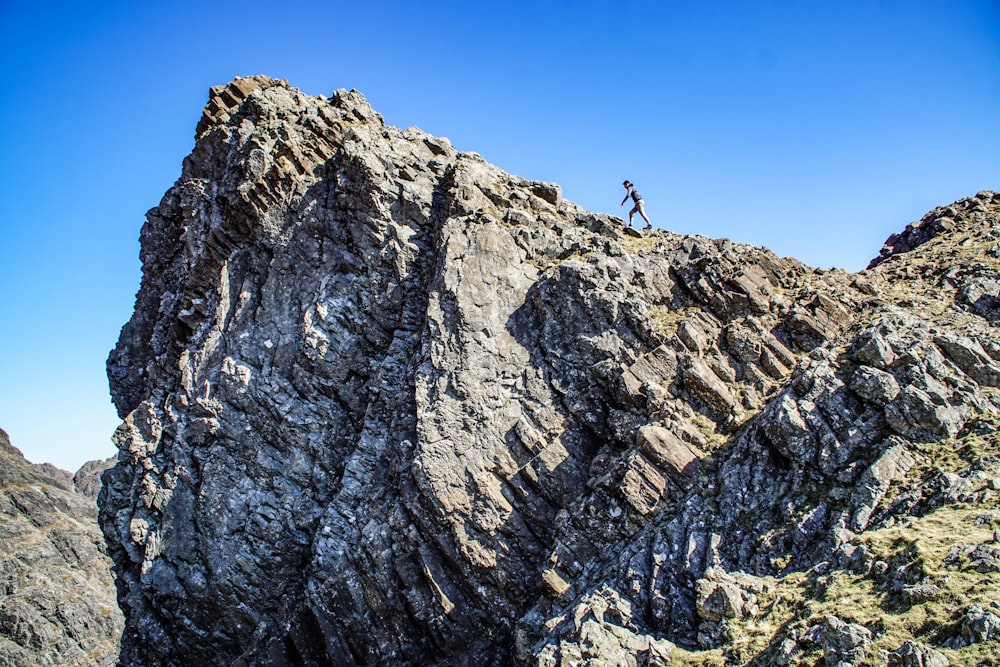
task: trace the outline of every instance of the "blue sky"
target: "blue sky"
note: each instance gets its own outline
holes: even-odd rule
[[[622,215],[623,178],[637,183],[656,227],[762,245],[815,266],[861,270],[887,237],[936,206],[1000,184],[1000,2],[980,2],[518,2],[68,2],[0,0],[0,251],[0,425],[29,459],[75,470],[83,461],[115,453],[109,437],[119,421],[110,402],[103,364],[131,310],[139,282],[138,233],[145,216],[178,176],[210,87],[247,74],[271,74],[313,95],[356,87],[393,126],[418,126],[519,176],[559,182],[567,198],[588,209]]]

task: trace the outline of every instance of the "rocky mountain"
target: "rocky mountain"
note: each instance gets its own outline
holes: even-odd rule
[[[117,457],[110,457],[103,460],[88,461],[73,475],[72,480],[74,490],[88,497],[96,499],[100,491],[102,485],[101,478],[105,470],[110,468],[117,462]]]
[[[1000,340],[996,337],[1000,195],[987,191],[935,211],[888,241],[878,260],[861,274],[815,269],[756,247],[659,231],[636,236],[617,218],[587,212],[562,198],[558,185],[515,177],[420,130],[389,127],[357,91],[311,98],[282,81],[250,76],[213,89],[180,178],[150,213],[141,234],[143,275],[135,310],[107,364],[114,400],[124,423],[118,432],[119,462],[104,477],[100,514],[126,618],[120,665],[635,665],[996,664],[1000,626],[999,439]]]
[[[115,665],[123,619],[116,602],[110,562],[96,520],[96,507],[93,500],[75,492],[70,474],[48,464],[36,465],[25,460],[19,450],[12,446],[6,433],[0,429],[0,600],[0,664],[12,667],[35,667],[45,665]]]

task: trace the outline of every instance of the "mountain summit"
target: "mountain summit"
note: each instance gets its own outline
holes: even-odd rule
[[[213,89],[180,178],[148,216],[141,234],[143,274],[134,312],[108,362],[113,398],[124,422],[116,434],[120,455],[99,497],[100,521],[113,558],[126,619],[121,665],[479,665],[817,664],[879,657],[957,660],[997,651],[973,629],[998,617],[1000,550],[993,543],[1000,484],[998,307],[1000,194],[985,192],[939,209],[889,243],[871,269],[858,274],[812,268],[759,247],[656,231],[634,238],[619,218],[587,212],[562,198],[558,185],[513,176],[418,129],[389,127],[357,91],[316,98],[267,77],[248,77]]]

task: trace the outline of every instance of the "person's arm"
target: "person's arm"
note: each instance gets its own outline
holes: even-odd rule
[[[623,199],[620,205],[623,206],[624,204],[628,199],[631,192],[631,188],[627,188],[625,197]]]

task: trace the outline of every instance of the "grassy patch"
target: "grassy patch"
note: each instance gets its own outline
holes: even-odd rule
[[[650,309],[648,317],[651,328],[658,333],[662,334],[668,338],[676,335],[679,324],[701,310],[701,306],[690,306],[679,308],[672,308],[668,306],[655,306]]]
[[[639,238],[624,233],[621,242],[622,247],[630,254],[643,254],[655,250],[657,246],[665,241],[663,237],[656,234],[647,234]]]
[[[692,410],[688,419],[705,439],[706,443],[705,449],[707,453],[711,453],[722,447],[733,435],[718,432],[718,425],[713,420],[702,414]]]
[[[721,649],[706,651],[689,651],[682,648],[677,648],[671,652],[669,661],[667,664],[671,667],[725,667],[729,664]]]
[[[955,238],[949,235],[933,239],[913,251],[901,255],[897,260],[882,264],[876,271],[881,271],[887,282],[879,295],[888,302],[917,309],[924,315],[935,317],[950,314],[956,290],[949,281],[942,282],[942,276],[956,269],[959,273],[958,284],[967,283],[976,274],[995,274],[1000,272],[1000,258],[993,257],[988,251],[996,244],[993,239],[974,239],[967,245],[960,245]]]
[[[910,450],[916,454],[917,461],[910,473],[911,477],[926,478],[940,471],[955,472],[966,469],[974,462],[990,456],[1000,456],[1000,414],[986,413],[971,420],[959,436],[929,443],[909,443]]]
[[[711,651],[674,651],[670,665],[715,665],[763,667],[773,665],[784,641],[802,635],[829,614],[866,627],[873,633],[874,643],[863,666],[882,667],[878,651],[894,651],[907,640],[916,640],[936,648],[947,656],[953,667],[1000,664],[1000,642],[992,641],[954,650],[941,647],[944,641],[957,633],[966,609],[977,603],[988,609],[991,601],[1000,601],[1000,573],[982,573],[968,567],[969,563],[955,557],[956,551],[993,542],[993,525],[976,519],[986,512],[1000,509],[1000,500],[985,505],[949,505],[902,525],[866,533],[857,540],[885,565],[866,575],[840,570],[824,574],[798,572],[770,582],[774,589],[758,596],[759,616],[730,622],[728,645]],[[893,581],[899,579],[911,584],[934,583],[941,591],[932,599],[917,603],[908,602]],[[789,663],[790,667],[815,667],[822,658],[820,646],[800,644]]]

